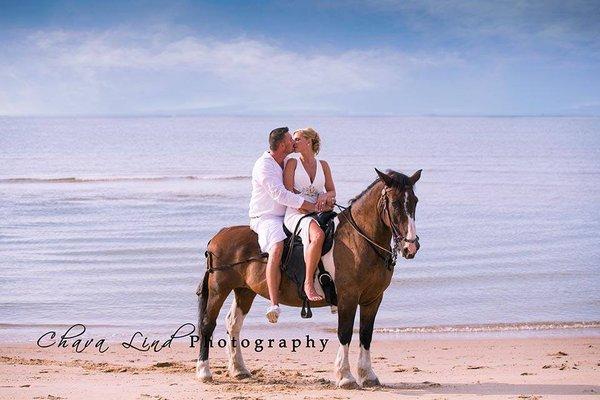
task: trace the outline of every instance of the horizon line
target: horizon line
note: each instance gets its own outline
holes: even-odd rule
[[[379,117],[386,118],[393,117],[416,118],[428,117],[435,118],[525,118],[531,117],[544,118],[567,118],[572,117],[585,118],[599,118],[600,114],[574,114],[552,113],[530,114],[450,114],[436,113],[414,114],[394,114],[390,113],[372,114],[346,113],[328,113],[324,114],[316,113],[220,113],[162,113],[135,113],[113,114],[109,113],[95,114],[4,114],[0,114],[0,118],[152,118],[211,117],[308,117],[335,117],[358,118],[370,118]]]

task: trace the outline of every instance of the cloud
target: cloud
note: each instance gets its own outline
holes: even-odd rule
[[[261,114],[282,113],[407,114],[528,114],[574,112],[597,113],[597,107],[573,106],[597,99],[600,53],[600,24],[595,24],[598,6],[586,1],[558,2],[515,1],[484,2],[450,0],[446,2],[422,1],[349,0],[323,3],[324,8],[343,8],[345,18],[359,18],[363,24],[356,35],[347,35],[347,20],[341,18],[325,28],[323,43],[314,35],[299,41],[297,35],[272,35],[243,21],[221,31],[225,37],[202,34],[184,21],[160,21],[155,24],[119,25],[111,19],[101,27],[85,24],[85,28],[54,29],[42,24],[30,30],[0,30],[0,114],[11,115],[195,113]],[[322,16],[322,21],[331,21],[332,10],[328,9]]]
[[[590,113],[600,114],[600,99],[595,101],[589,101],[573,104],[568,110],[573,112],[585,114]]]
[[[502,0],[498,1],[454,0],[441,1],[433,0],[349,0],[338,4],[351,4],[355,6],[395,17],[399,24],[405,24],[409,30],[420,33],[432,46],[445,45],[450,41],[458,41],[465,47],[492,45],[495,51],[501,51],[504,46],[506,52],[523,51],[567,51],[590,56],[598,60],[600,45],[600,2],[593,0]]]
[[[388,49],[360,49],[331,53],[319,52],[303,53],[287,50],[267,42],[243,37],[228,41],[190,35],[173,35],[163,30],[146,33],[120,29],[101,31],[71,31],[61,30],[39,31],[27,34],[14,46],[5,46],[0,68],[0,83],[5,90],[0,99],[0,113],[83,113],[110,112],[114,109],[132,113],[164,109],[186,109],[201,105],[205,108],[235,106],[253,104],[248,108],[309,108],[313,105],[323,105],[319,98],[373,91],[401,85],[415,71],[461,65],[463,61],[454,54],[408,54]]]

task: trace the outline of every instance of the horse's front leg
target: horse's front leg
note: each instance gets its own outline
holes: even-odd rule
[[[369,303],[360,305],[360,328],[359,332],[360,340],[360,353],[358,361],[358,366],[357,370],[358,374],[358,381],[362,387],[380,386],[379,380],[372,368],[371,364],[370,349],[375,317],[376,315],[383,296],[381,295]]]
[[[353,328],[357,305],[357,301],[354,300],[338,301],[338,337],[340,344],[335,362],[335,368],[334,370],[337,386],[346,389],[353,389],[358,387],[357,383],[350,370],[349,359],[349,346],[352,338]]]

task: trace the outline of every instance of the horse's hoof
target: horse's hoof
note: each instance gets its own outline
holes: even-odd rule
[[[208,374],[208,375],[202,372],[198,371],[196,374],[196,378],[202,382],[204,383],[208,383],[213,381],[212,375],[210,374]]]
[[[374,379],[368,379],[362,382],[362,387],[364,388],[381,386],[380,381],[376,378]]]
[[[251,376],[252,376],[250,372],[246,370],[241,370],[239,371],[233,372],[229,372],[229,375],[234,378],[240,380],[251,378]]]
[[[344,378],[342,378],[338,383],[338,387],[344,389],[356,389],[359,387],[356,381],[352,379]]]
[[[196,378],[201,381],[204,382],[211,382],[212,380],[212,375],[209,367],[208,360],[204,361],[197,361],[196,370]]]

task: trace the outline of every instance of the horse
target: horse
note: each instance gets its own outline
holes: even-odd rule
[[[350,389],[361,387],[379,386],[380,382],[371,365],[370,348],[375,318],[383,297],[383,293],[390,283],[398,251],[407,259],[413,259],[420,247],[415,225],[415,212],[418,199],[414,192],[414,187],[421,174],[420,169],[410,177],[389,169],[385,173],[375,169],[378,178],[361,193],[350,201],[348,206],[335,217],[336,226],[333,247],[322,259],[327,270],[331,270],[337,290],[338,303],[337,307],[339,348],[334,364],[334,376],[338,387]],[[230,339],[227,343],[228,357],[228,372],[231,377],[242,379],[252,376],[244,364],[240,346],[235,346],[235,339],[238,343],[243,322],[257,294],[269,299],[264,256],[261,256],[256,234],[247,226],[234,226],[221,229],[209,242],[207,249],[207,269],[196,291],[198,298],[198,331],[200,346],[196,369],[196,377],[203,382],[212,381],[212,376],[209,365],[209,345],[221,307],[230,293],[234,291],[234,298],[226,319],[226,328]],[[360,355],[358,359],[358,382],[351,373],[348,357],[357,307],[360,306]],[[300,307],[302,303],[294,283],[282,273],[280,289],[280,303],[289,306]],[[323,300],[310,303],[314,307],[323,307],[329,305]]]

